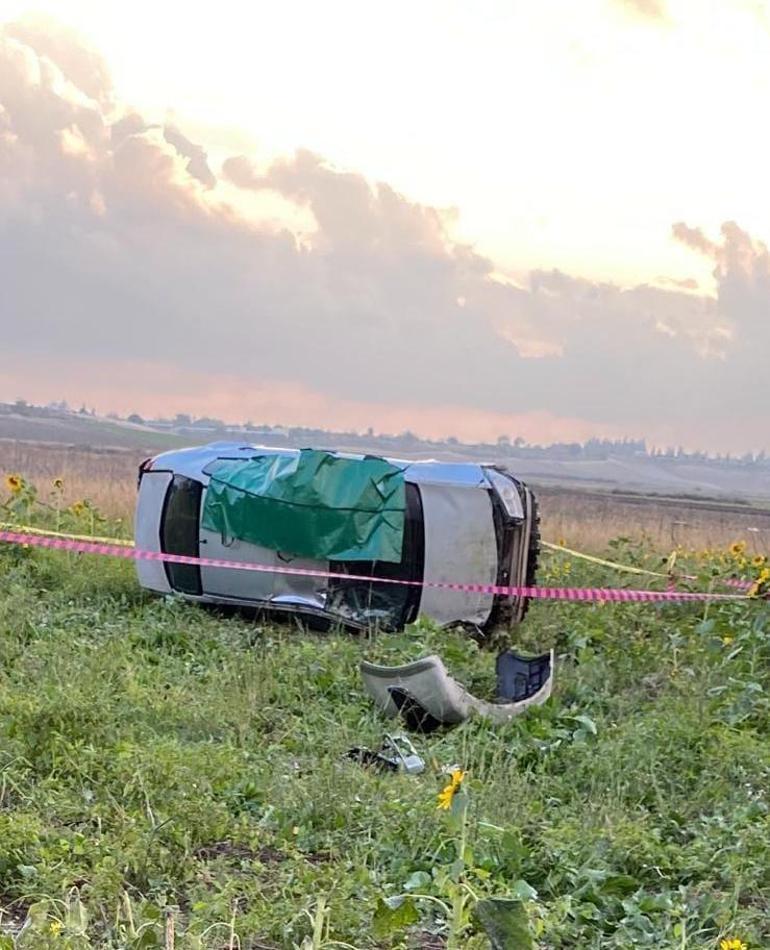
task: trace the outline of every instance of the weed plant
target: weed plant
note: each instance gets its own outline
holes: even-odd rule
[[[770,614],[763,596],[765,563],[737,543],[732,551],[680,552],[676,570],[698,579],[678,583],[705,590],[732,576],[754,583],[755,598],[716,606],[536,603],[512,640],[519,651],[557,650],[554,696],[504,727],[476,719],[444,733],[414,739],[428,766],[420,776],[374,773],[344,756],[352,746],[376,746],[394,725],[379,718],[363,692],[357,666],[362,658],[399,662],[437,651],[454,675],[478,693],[493,693],[493,655],[462,634],[421,623],[397,635],[312,634],[299,627],[215,614],[175,598],[156,598],[139,590],[130,563],[0,544],[0,947],[39,948],[439,948],[504,946],[550,948],[676,948],[686,950],[770,946],[770,821],[767,792],[770,769]],[[597,586],[619,583],[610,569],[551,555],[543,563],[544,583]],[[58,513],[20,503],[26,487],[8,491],[5,517],[36,517],[51,527]],[[609,554],[660,568],[655,559],[619,540]],[[86,528],[87,509],[58,514],[59,526]],[[99,534],[121,528],[106,521],[94,521]]]

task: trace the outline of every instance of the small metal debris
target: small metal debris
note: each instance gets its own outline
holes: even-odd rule
[[[408,737],[401,734],[392,735],[386,734],[380,749],[376,751],[365,748],[353,747],[345,755],[364,765],[391,771],[402,771],[408,774],[418,774],[424,771],[425,763]]]

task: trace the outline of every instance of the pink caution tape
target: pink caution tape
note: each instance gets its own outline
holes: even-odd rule
[[[155,561],[259,572],[333,579],[355,580],[369,583],[392,584],[536,599],[588,602],[669,602],[744,601],[749,599],[746,595],[677,591],[670,590],[662,591],[603,588],[570,588],[507,586],[489,584],[404,580],[307,569],[188,556],[142,550],[122,544],[99,541],[89,542],[59,537],[0,530],[0,542],[133,560]]]

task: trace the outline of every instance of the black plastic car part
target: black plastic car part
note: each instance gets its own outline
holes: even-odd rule
[[[145,459],[139,464],[137,475],[137,491],[140,488],[142,479],[145,473],[150,471],[154,471],[153,464],[155,460],[154,456]]]
[[[497,677],[497,699],[506,702],[516,702],[527,699],[539,691],[551,675],[551,662],[550,653],[528,659],[509,650],[502,653],[497,657],[496,667]]]
[[[399,686],[390,686],[388,691],[399,712],[399,716],[403,721],[407,729],[425,734],[435,732],[446,724],[429,713],[408,690]]]

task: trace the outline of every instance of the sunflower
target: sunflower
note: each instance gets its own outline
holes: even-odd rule
[[[52,481],[52,486],[55,491],[61,491],[64,486],[64,482],[61,477],[57,477]]]
[[[767,593],[770,586],[770,567],[764,567],[759,573],[755,580],[747,592],[747,597],[757,597],[762,596]]]
[[[743,555],[746,549],[746,541],[738,541],[733,543],[730,547],[730,552],[733,556],[737,558]]]
[[[70,510],[75,516],[80,516],[85,510],[86,506],[82,501],[78,501],[73,503]]]
[[[10,493],[15,495],[20,493],[24,486],[24,480],[19,474],[8,474],[5,479],[5,484],[7,489]]]
[[[752,565],[756,567],[761,567],[767,562],[767,557],[763,555],[756,555],[752,560]]]
[[[450,810],[455,795],[459,790],[466,775],[465,771],[458,769],[454,769],[450,774],[450,778],[449,782],[437,797],[437,808],[444,810]]]

